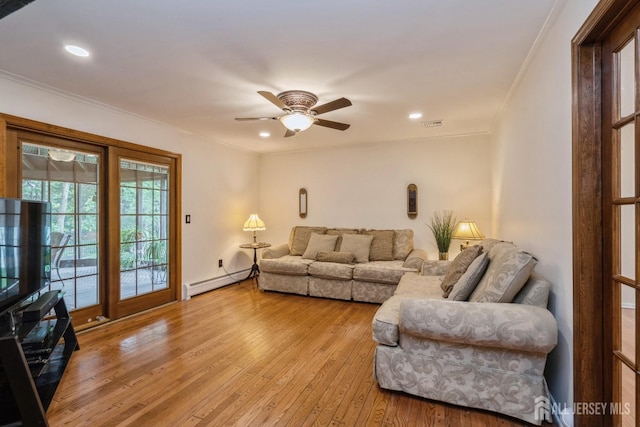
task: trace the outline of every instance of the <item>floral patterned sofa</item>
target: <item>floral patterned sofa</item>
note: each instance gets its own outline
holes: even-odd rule
[[[418,272],[427,258],[427,252],[413,247],[413,230],[367,230],[351,228],[338,228],[294,226],[290,232],[289,242],[263,250],[260,263],[259,288],[266,291],[274,291],[337,299],[381,303],[392,296],[401,277],[408,272]]]
[[[501,413],[539,425],[544,417],[539,404],[549,395],[543,374],[547,355],[557,345],[557,322],[547,308],[550,282],[532,271],[537,259],[510,243],[487,240],[482,245],[466,249],[451,262],[425,261],[422,274],[408,273],[404,275],[393,296],[378,309],[373,321],[373,338],[377,343],[374,364],[374,375],[381,388],[401,391],[426,398]]]

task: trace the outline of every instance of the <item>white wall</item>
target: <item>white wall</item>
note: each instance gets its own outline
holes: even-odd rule
[[[250,267],[252,254],[237,247],[249,238],[242,230],[242,224],[252,211],[256,210],[258,205],[258,155],[230,148],[221,144],[205,140],[153,121],[123,113],[91,102],[86,102],[37,85],[30,84],[0,75],[0,112],[156,148],[182,154],[182,258],[183,276],[181,282],[188,284],[224,275],[224,271],[218,268],[217,260],[222,258],[228,271],[233,272]],[[191,214],[191,224],[184,224],[184,214]]]
[[[471,136],[402,141],[309,151],[262,155],[260,166],[260,215],[268,229],[260,234],[261,239],[275,244],[286,242],[292,225],[319,225],[340,227],[385,228],[412,228],[415,234],[415,246],[428,250],[431,259],[437,259],[437,249],[431,232],[426,226],[435,210],[451,209],[460,221],[466,217],[476,221],[485,234],[491,235],[489,145],[489,135],[471,135]],[[412,220],[407,217],[407,185],[412,183],[418,186],[418,217]],[[308,192],[308,216],[302,220],[298,215],[298,190],[305,187]],[[453,241],[450,250],[450,258],[458,253],[459,241]]]
[[[493,220],[497,236],[513,240],[521,247],[534,253],[539,260],[537,270],[550,279],[553,285],[550,307],[559,323],[559,344],[550,357],[547,369],[547,377],[552,394],[559,403],[571,403],[573,399],[573,373],[572,352],[573,344],[572,247],[571,122],[571,40],[597,2],[596,0],[567,0],[556,3],[557,8],[528,65],[514,89],[492,135],[493,167]]]

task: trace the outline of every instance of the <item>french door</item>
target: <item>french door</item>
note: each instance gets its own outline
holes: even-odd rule
[[[611,341],[609,351],[612,402],[609,411],[615,426],[634,427],[639,425],[637,412],[638,404],[638,387],[640,383],[640,348],[638,344],[640,318],[637,309],[640,299],[640,281],[637,276],[640,271],[640,179],[640,74],[640,6],[636,6],[604,41],[602,48],[603,81],[602,127],[604,255],[604,285],[606,289],[610,322]]]
[[[50,202],[52,209],[52,269],[51,288],[64,290],[67,305],[71,308],[76,326],[102,319],[115,319],[178,299],[177,260],[179,256],[178,220],[179,176],[178,158],[158,150],[130,149],[124,144],[112,145],[69,139],[27,131],[8,132],[8,139],[19,147],[16,174],[17,197]]]
[[[118,253],[118,262],[110,264],[110,277],[115,278],[119,285],[110,288],[109,299],[114,302],[109,308],[110,317],[120,317],[175,300],[177,296],[175,268],[175,253],[177,208],[175,198],[176,190],[176,162],[170,158],[123,149],[115,149],[110,152],[110,165],[115,165],[110,170],[110,182],[117,183],[118,190],[109,192],[109,216],[110,220],[109,239],[112,244],[112,253]]]
[[[51,289],[63,290],[66,306],[73,312],[76,323],[90,322],[106,314],[104,291],[104,256],[102,231],[104,227],[104,219],[99,215],[103,207],[101,202],[105,186],[103,175],[104,156],[102,148],[77,144],[63,139],[28,133],[20,131],[18,141],[20,145],[21,163],[20,197],[24,199],[50,202],[52,215],[51,238]]]

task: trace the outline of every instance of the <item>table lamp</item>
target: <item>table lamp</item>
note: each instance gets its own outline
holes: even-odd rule
[[[254,213],[245,221],[243,227],[243,231],[253,231],[253,243],[257,243],[256,236],[256,231],[261,231],[266,230],[265,223],[259,218],[258,214]]]
[[[453,239],[465,240],[467,243],[460,245],[460,250],[462,251],[470,246],[470,240],[480,240],[486,238],[483,234],[479,229],[476,223],[467,219],[465,219],[457,224],[452,234]]]

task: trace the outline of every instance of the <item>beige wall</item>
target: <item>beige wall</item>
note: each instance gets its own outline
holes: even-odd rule
[[[486,235],[491,235],[490,218],[490,176],[489,139],[486,134],[460,137],[402,141],[309,151],[263,155],[260,164],[260,215],[267,225],[267,230],[260,235],[273,244],[286,242],[292,225],[321,225],[347,227],[386,228],[410,228],[414,230],[416,246],[428,250],[431,258],[437,258],[437,249],[430,230],[426,226],[435,210],[450,209],[460,219],[467,217],[475,220]],[[406,214],[406,187],[412,183],[418,185],[418,217],[412,221]],[[298,190],[305,187],[308,192],[308,215],[305,220],[298,217]],[[457,254],[460,242],[453,241],[450,256]]]
[[[150,120],[123,113],[94,103],[82,101],[45,88],[8,78],[0,76],[0,112],[139,144],[182,154],[183,178],[182,206],[183,254],[183,274],[182,283],[188,284],[224,275],[224,270],[218,269],[217,260],[222,257],[229,272],[251,267],[250,253],[238,249],[238,245],[245,242],[248,237],[242,230],[242,223],[258,205],[258,156],[193,136]],[[184,214],[191,214],[191,224],[184,224]]]
[[[552,394],[559,403],[571,403],[573,399],[572,351],[573,345],[572,264],[571,109],[571,39],[596,4],[596,0],[567,0],[559,1],[533,55],[516,85],[492,134],[493,168],[493,221],[497,236],[514,240],[519,246],[534,253],[539,260],[537,270],[550,279],[553,285],[550,307],[557,319],[559,327],[559,344],[550,357],[547,377]]]

